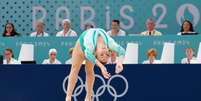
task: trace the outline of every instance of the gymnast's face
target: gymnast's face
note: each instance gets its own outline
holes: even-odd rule
[[[109,48],[108,50],[107,46],[103,45],[98,45],[97,49],[96,47],[96,52],[95,52],[97,60],[99,60],[101,63],[106,64],[107,64],[110,54],[109,56]]]

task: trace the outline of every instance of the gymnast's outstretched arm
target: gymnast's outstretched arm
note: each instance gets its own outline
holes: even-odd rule
[[[122,66],[124,59],[125,53],[125,49],[115,42],[111,37],[107,35],[109,43],[108,42],[109,48],[110,49],[118,53],[118,59],[117,60],[115,73],[119,74],[119,73],[123,71],[123,64]]]

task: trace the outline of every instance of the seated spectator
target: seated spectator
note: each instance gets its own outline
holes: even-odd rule
[[[50,35],[48,33],[44,32],[44,23],[41,21],[37,21],[36,24],[35,29],[36,27],[36,32],[31,33],[30,36],[33,37],[47,37]]]
[[[60,64],[62,63],[58,60],[57,59],[57,50],[55,49],[50,49],[49,52],[49,59],[45,59],[42,64]]]
[[[72,58],[68,59],[65,63],[66,64],[72,64]],[[71,58],[72,57],[73,49],[74,48],[70,48],[69,50],[69,54]]]
[[[87,30],[95,27],[94,26],[92,23],[87,23],[85,26],[85,30]]]
[[[176,35],[195,35],[199,33],[194,32],[193,24],[189,21],[189,20],[185,20],[182,25],[181,28],[180,32]]]
[[[14,24],[10,23],[7,23],[5,26],[4,31],[2,36],[5,37],[9,37],[20,36],[20,34],[16,32],[16,30]]]
[[[15,59],[14,58],[13,52],[12,49],[8,48],[6,50],[5,48],[4,55],[5,60],[4,58],[3,63],[4,64],[22,64],[20,62]]]
[[[63,30],[57,33],[56,36],[57,37],[73,37],[77,36],[77,33],[73,30],[71,28],[71,21],[68,19],[64,19],[62,22]]]
[[[147,31],[142,32],[141,35],[146,36],[161,36],[162,34],[162,33],[156,30],[155,27],[155,23],[153,19],[152,18],[148,18],[146,22]]]
[[[109,60],[108,59],[108,64],[116,64],[117,62],[117,57],[118,59],[117,54],[115,51],[110,51],[110,55],[111,53]]]
[[[112,29],[106,33],[109,35],[112,36],[125,36],[126,34],[126,32],[121,29],[120,28],[120,21],[118,20],[113,20],[112,23],[111,27]]]
[[[157,60],[156,61],[157,53],[156,49],[152,48],[150,49],[149,49],[147,53],[148,59],[149,60],[144,61],[143,64],[159,64],[160,62],[161,61]]]
[[[193,60],[196,60],[196,57],[194,55],[194,49],[192,48],[187,48],[186,51],[186,58],[183,58],[181,61],[182,64],[191,64],[192,59]]]

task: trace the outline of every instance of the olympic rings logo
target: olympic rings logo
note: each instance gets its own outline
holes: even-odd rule
[[[96,92],[94,92],[93,97],[93,101],[96,99],[96,101],[99,101],[99,97],[103,95],[106,90],[107,90],[109,94],[113,97],[114,97],[114,100],[112,101],[117,101],[118,98],[125,96],[128,91],[129,85],[127,80],[124,76],[120,75],[114,75],[106,82],[102,76],[95,74],[95,79],[100,79],[102,83],[103,84],[99,87],[98,87]],[[122,79],[125,84],[125,88],[123,92],[119,94],[116,90],[111,84],[111,82],[115,79],[117,79],[115,78]],[[80,94],[81,96],[81,94],[85,87],[84,81],[80,78],[82,77],[78,77],[78,81],[80,82],[80,86],[79,84],[75,89],[73,94],[72,97],[75,100],[73,101],[78,101],[77,98]],[[67,81],[69,78],[69,76],[67,76],[63,81],[63,90],[66,94],[66,85]]]

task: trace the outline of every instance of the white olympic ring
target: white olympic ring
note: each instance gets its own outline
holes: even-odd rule
[[[109,79],[107,83],[106,82],[102,76],[95,74],[95,77],[96,79],[100,79],[102,83],[102,87],[101,85],[97,90],[96,93],[93,94],[93,101],[94,101],[95,98],[97,100],[95,101],[99,101],[99,97],[103,95],[106,90],[107,90],[110,95],[114,97],[114,100],[112,101],[117,101],[118,98],[125,96],[128,91],[129,86],[128,83],[127,79],[124,76],[120,75],[114,75]],[[122,79],[125,84],[125,88],[123,92],[120,94],[117,93],[116,89],[112,86],[111,85],[111,81],[116,78],[118,78]],[[84,82],[81,78],[81,77],[78,76],[78,80],[80,83],[81,84],[77,86],[74,91],[72,96],[74,100],[75,101],[77,101],[77,96],[78,98],[79,94],[80,96],[84,88],[86,88]],[[66,85],[67,81],[69,78],[69,76],[68,76],[63,80],[63,84],[62,86],[65,93],[67,92],[66,89]]]

